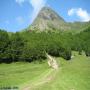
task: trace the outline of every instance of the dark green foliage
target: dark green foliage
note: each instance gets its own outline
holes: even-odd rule
[[[2,62],[6,62],[6,60],[8,56],[8,54],[6,54],[6,52],[9,42],[9,37],[6,31],[0,30],[0,64]]]
[[[46,59],[45,53],[43,49],[38,47],[33,47],[35,48],[25,48],[22,55],[22,60],[26,61],[31,62],[35,60],[44,59]]]
[[[23,51],[24,46],[24,42],[22,37],[18,34],[20,33],[15,33],[14,35],[14,33],[9,37],[8,33],[6,31],[2,31],[1,29],[0,34],[0,63],[4,62],[7,63],[14,62],[15,61],[19,61]]]
[[[81,45],[82,43],[82,48],[85,52],[86,54],[86,56],[90,56],[90,27],[88,27],[85,31],[80,33],[79,36],[82,40]]]
[[[36,33],[32,31],[32,32],[27,31],[23,33],[22,32],[22,36],[28,40],[27,42],[27,46],[29,49],[30,55],[33,55],[28,57],[33,57],[34,55],[34,59],[38,59],[43,58],[43,60],[46,56],[45,52],[46,52],[51,55],[54,56],[60,56],[68,60],[71,58],[71,49],[68,44],[67,40],[68,38],[66,36],[67,34],[64,36],[62,32],[58,33],[51,33],[53,32],[45,33],[47,32]]]
[[[20,36],[18,32],[16,33],[11,35],[10,47],[10,51],[11,55],[13,61],[19,61],[21,57],[23,51],[24,45],[24,39]]]
[[[72,56],[71,51],[73,50],[78,51],[81,56],[83,50],[84,52],[85,50],[86,56],[90,56],[90,28],[89,26],[86,30],[80,33],[76,34],[61,32],[56,32],[58,33],[52,32],[40,32],[38,33],[34,31],[28,31],[12,33],[9,36],[8,33],[6,31],[0,30],[0,63],[4,62],[7,63],[21,61],[33,62],[31,61],[46,59],[46,53],[50,54],[50,55],[58,57],[62,57],[67,60],[70,60],[71,58],[71,54]]]

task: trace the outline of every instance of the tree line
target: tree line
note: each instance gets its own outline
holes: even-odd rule
[[[61,32],[61,31],[57,33],[49,32],[43,32],[37,33],[34,31],[28,31],[12,33],[9,33],[3,30],[0,30],[0,63],[8,63],[21,61],[30,62],[37,60],[45,60],[46,58],[46,53],[50,54],[50,55],[58,57],[62,57],[67,60],[71,60],[72,50],[78,51],[80,55],[81,53],[82,55],[82,51],[85,51],[86,56],[90,56],[90,27],[87,28],[87,29],[77,34],[67,33],[65,32]]]

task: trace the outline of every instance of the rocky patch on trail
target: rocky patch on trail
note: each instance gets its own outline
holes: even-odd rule
[[[48,59],[48,65],[54,69],[58,69],[58,65],[55,59],[49,55],[47,53],[46,55]]]

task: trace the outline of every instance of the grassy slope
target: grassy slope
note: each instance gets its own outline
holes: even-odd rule
[[[5,64],[0,64],[0,86],[5,86],[3,87],[8,86],[13,86],[11,87],[16,86],[17,86],[27,83],[28,81],[31,82],[38,78],[40,75],[48,71],[49,68],[48,67],[46,63],[41,64],[39,63],[34,64],[36,63],[25,63],[19,62],[19,63]]]
[[[41,64],[37,63],[36,64],[32,63],[31,64],[29,63],[19,63],[5,64],[1,64],[0,67],[0,86],[18,86],[18,85],[22,87],[27,86],[27,88],[30,84],[32,86],[32,90],[90,90],[90,85],[89,87],[90,83],[90,58],[88,58],[84,55],[77,55],[77,53],[74,53],[75,57],[70,61],[66,61],[61,58],[57,58],[57,60],[60,65],[60,67],[57,73],[56,74],[54,73],[57,71],[55,71],[51,72],[52,69],[49,69],[46,63]],[[44,83],[42,84],[41,82],[47,79],[44,78],[49,75],[49,76],[53,76],[54,74],[55,74],[55,75],[54,78],[49,81],[50,82]],[[49,73],[50,71],[51,73],[51,74]]]
[[[74,53],[75,57],[70,61],[64,61],[63,59],[59,58],[58,59],[59,63],[61,63],[60,66],[61,64],[61,69],[60,67],[59,71],[54,79],[48,83],[44,84],[40,86],[35,87],[33,90],[90,90],[90,58],[88,58],[84,55],[80,56],[81,55],[77,55],[77,53]]]

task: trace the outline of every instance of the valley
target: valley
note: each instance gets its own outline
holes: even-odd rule
[[[25,28],[20,31],[14,32],[9,32],[6,30],[0,29],[0,90],[90,90],[90,20],[83,22],[78,21],[76,22],[68,22],[63,19],[58,13],[51,8],[47,6],[43,6],[39,11],[39,12],[33,22],[28,25],[29,26]],[[24,24],[24,20],[20,17],[15,20],[19,21],[19,25]],[[73,9],[72,12],[75,11],[78,9]],[[88,16],[85,11],[84,10],[84,14]],[[9,22],[5,22],[8,24],[7,27],[9,24]],[[80,7],[79,10],[83,10]],[[15,26],[18,27],[17,23]],[[23,2],[21,0],[19,3]],[[37,9],[33,8],[34,9],[38,11]],[[73,13],[73,14],[77,14],[78,12],[77,13]],[[36,11],[33,12],[36,13]],[[21,6],[22,8],[22,3]]]
[[[56,90],[61,90],[59,89],[66,90],[89,90],[90,88],[89,83],[90,85],[90,79],[89,81],[90,75],[90,58],[85,56],[84,52],[83,55],[78,55],[78,53],[77,52],[73,52],[74,57],[69,61],[67,61],[62,58],[55,58],[57,61],[59,65],[59,66],[58,70],[53,69],[49,67],[47,61],[40,63],[39,62],[25,63],[22,62],[9,64],[1,64],[0,67],[0,86],[7,87],[11,87],[9,86],[15,87],[15,86],[19,88],[21,90],[51,90],[49,89]]]

